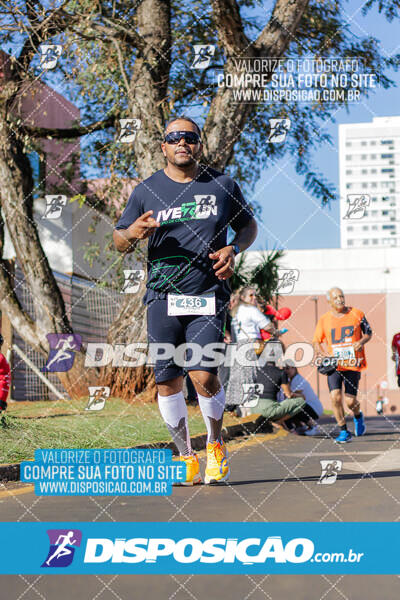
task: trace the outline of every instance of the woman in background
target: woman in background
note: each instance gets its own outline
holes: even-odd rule
[[[235,359],[230,369],[230,375],[226,392],[226,405],[239,405],[238,416],[245,416],[251,412],[247,407],[240,407],[248,391],[249,385],[256,383],[258,374],[256,362],[258,358],[256,351],[257,345],[262,343],[261,329],[275,335],[279,333],[269,318],[257,308],[257,296],[255,288],[247,286],[242,288],[231,297],[230,309],[232,320],[231,326],[237,341],[237,350],[247,344],[246,360],[252,364],[243,365]]]

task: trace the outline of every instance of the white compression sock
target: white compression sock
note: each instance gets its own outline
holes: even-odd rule
[[[211,397],[207,397],[197,394],[200,408],[207,428],[208,438],[208,442],[220,441],[222,427],[223,415],[225,404],[225,393],[222,386],[217,394]]]
[[[171,435],[173,440],[182,456],[187,456],[192,454],[188,424],[188,414],[185,400],[182,390],[181,392],[167,396],[162,396],[158,393],[158,403],[161,415],[162,416]]]

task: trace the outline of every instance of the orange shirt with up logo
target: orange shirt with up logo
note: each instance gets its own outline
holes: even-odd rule
[[[364,313],[361,310],[351,307],[349,311],[340,317],[336,317],[330,311],[321,316],[317,324],[313,340],[313,342],[321,343],[325,341],[327,343],[329,354],[335,356],[339,359],[338,363],[337,370],[341,371],[346,370],[361,371],[366,368],[367,363],[363,346],[360,351],[354,352],[353,344],[363,338],[362,321],[366,321]]]

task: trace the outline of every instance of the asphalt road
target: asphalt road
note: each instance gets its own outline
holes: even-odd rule
[[[400,417],[375,417],[367,420],[367,434],[345,445],[337,445],[326,435],[310,438],[279,433],[273,436],[261,434],[229,443],[231,471],[230,485],[175,488],[172,497],[129,498],[125,497],[80,498],[72,497],[36,497],[30,489],[10,483],[0,493],[1,521],[14,521],[256,521],[399,521],[400,514]],[[146,595],[153,600],[199,600],[205,598],[223,600],[287,600],[292,597],[298,600],[369,600],[398,598],[400,594],[400,577],[392,576],[251,575],[190,575],[164,575],[152,576],[124,575],[76,576],[60,575],[38,576],[3,576],[1,580],[1,598],[24,600],[65,600],[76,597],[80,600],[136,599]],[[342,460],[342,469],[333,485],[318,485],[321,473],[320,460]],[[323,427],[327,433],[332,431],[332,421],[326,418]],[[204,467],[204,452],[199,456]]]

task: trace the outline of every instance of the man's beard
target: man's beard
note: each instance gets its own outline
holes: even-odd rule
[[[170,162],[176,166],[190,166],[197,162],[197,157],[189,152],[187,152],[187,155],[183,156],[181,153],[181,159],[177,159],[179,155],[175,153],[174,154],[173,158]]]

